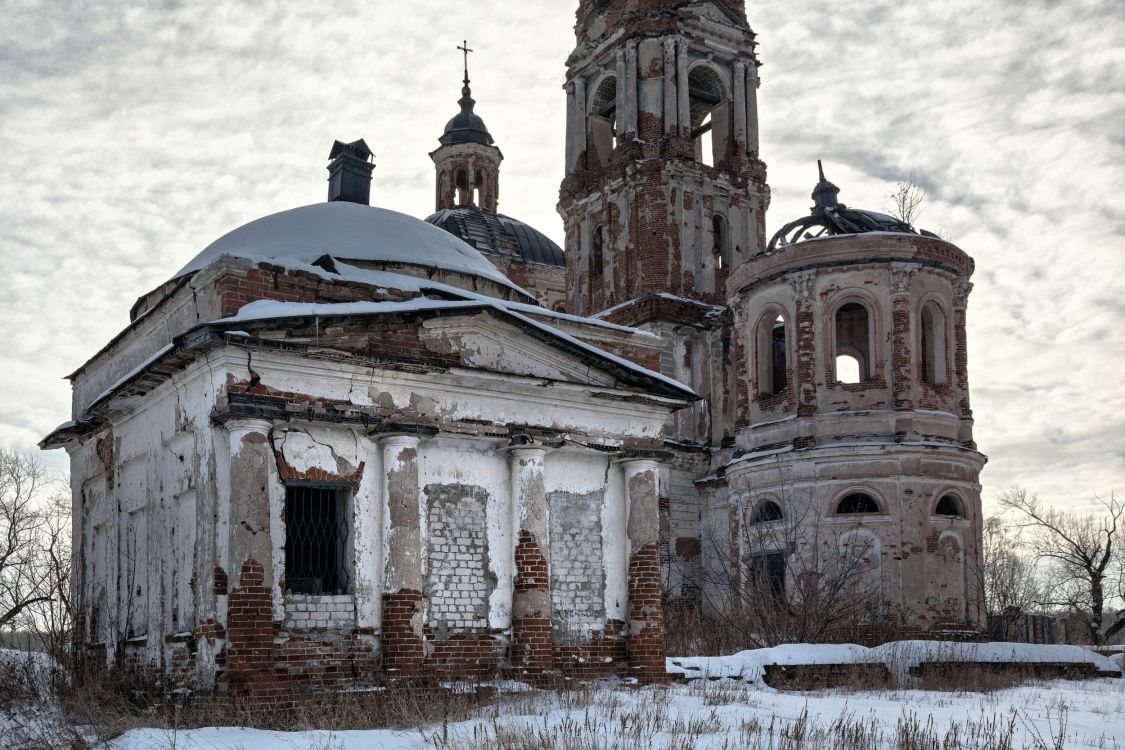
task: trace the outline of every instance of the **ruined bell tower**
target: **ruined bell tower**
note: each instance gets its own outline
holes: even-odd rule
[[[755,36],[748,23],[743,0],[582,0],[577,13],[577,46],[568,61],[566,167],[558,208],[566,231],[568,311],[646,330],[662,338],[661,373],[687,384],[706,399],[673,415],[665,429],[665,449],[670,457],[661,468],[663,566],[667,590],[691,595],[679,582],[691,580],[700,549],[700,489],[733,446],[737,421],[732,323],[726,280],[742,265],[764,250],[765,216],[769,201],[765,164],[760,160],[757,101],[759,83]]]
[[[725,281],[732,269],[763,249],[764,216],[769,200],[764,163],[759,160],[757,102],[759,62],[742,0],[583,0],[577,13],[577,47],[568,60],[566,170],[558,207],[565,223],[569,289],[574,312],[587,315],[660,292],[712,304],[726,304]]]

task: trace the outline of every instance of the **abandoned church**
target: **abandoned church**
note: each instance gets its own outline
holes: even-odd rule
[[[974,261],[955,245],[887,215],[846,207],[821,169],[811,212],[765,234],[770,192],[759,148],[759,63],[743,0],[580,0],[576,47],[567,62],[565,172],[558,205],[565,246],[499,211],[501,151],[475,109],[467,65],[459,107],[434,150],[436,212],[425,221],[371,206],[374,154],[363,140],[331,147],[327,201],[258,218],[218,239],[132,306],[129,325],[72,374],[73,416],[41,443],[70,454],[80,638],[98,659],[149,664],[198,689],[272,697],[423,668],[457,676],[622,675],[657,682],[665,675],[665,605],[711,610],[806,597],[828,576],[873,618],[893,615],[903,632],[933,637],[980,630],[980,472],[986,460],[973,441],[966,352],[966,310]]]

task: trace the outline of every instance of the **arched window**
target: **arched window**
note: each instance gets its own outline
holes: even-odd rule
[[[588,143],[595,149],[601,164],[606,164],[617,145],[617,79],[612,75],[602,80],[590,101],[588,121]]]
[[[566,308],[565,303],[559,303],[555,306],[554,310],[556,313],[565,314],[566,312]]]
[[[838,309],[835,316],[836,381],[844,383],[864,382],[871,379],[872,374],[871,359],[871,330],[868,310],[864,305],[854,302],[849,302]],[[850,360],[855,361],[854,372]]]
[[[729,268],[731,262],[729,233],[727,222],[723,216],[717,213],[712,218],[713,255],[716,269]]]
[[[485,180],[482,172],[476,171],[474,180],[473,205],[478,207],[482,206],[482,193]]]
[[[760,505],[755,512],[751,522],[754,524],[760,524],[783,520],[782,510],[778,504],[772,501],[766,501]]]
[[[946,382],[947,353],[945,316],[942,309],[934,302],[928,302],[921,308],[920,323],[922,374],[924,382],[935,385],[940,385]]]
[[[593,231],[591,239],[591,277],[595,278],[599,278],[603,275],[604,263],[605,227],[599,224]]]
[[[467,171],[463,169],[456,171],[455,184],[457,195],[457,205],[461,206],[470,205],[473,199],[473,191],[470,185]]]
[[[764,395],[776,395],[785,391],[788,386],[788,376],[786,319],[780,314],[775,316],[771,314],[762,318],[757,333],[758,359],[759,369],[758,374],[759,392]]]
[[[709,166],[715,166],[725,155],[729,133],[730,106],[726,99],[722,81],[718,73],[712,68],[706,65],[700,65],[691,70],[689,77],[690,100],[691,136],[695,144],[695,154],[696,160]]]
[[[838,504],[836,510],[836,515],[845,515],[876,514],[880,512],[879,506],[877,502],[871,495],[864,493],[851,493],[844,497]]]
[[[959,499],[953,495],[948,494],[941,497],[938,502],[935,509],[935,515],[957,518],[963,518],[964,516]]]

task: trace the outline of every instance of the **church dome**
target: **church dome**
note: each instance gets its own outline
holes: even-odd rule
[[[219,257],[226,255],[257,260],[293,261],[311,263],[326,255],[348,262],[401,264],[414,265],[480,277],[525,294],[478,251],[460,239],[428,223],[398,212],[345,201],[338,201],[310,205],[273,214],[250,222],[228,233],[211,244],[178,272],[175,278],[200,270]]]
[[[540,231],[518,220],[473,206],[442,209],[424,220],[428,223],[441,228],[470,245],[485,255],[557,267],[565,267],[565,257],[561,248]]]

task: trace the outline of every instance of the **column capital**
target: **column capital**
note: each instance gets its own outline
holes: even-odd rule
[[[242,432],[267,434],[273,425],[273,421],[267,419],[248,417],[232,417],[227,419],[223,422],[223,426],[229,433]]]
[[[512,437],[509,443],[498,450],[507,453],[512,457],[535,456],[541,458],[545,456],[551,449],[527,435],[517,435]]]
[[[390,433],[375,436],[376,441],[381,448],[394,448],[398,447],[407,448],[416,448],[420,442],[420,438],[417,434],[401,433]]]

